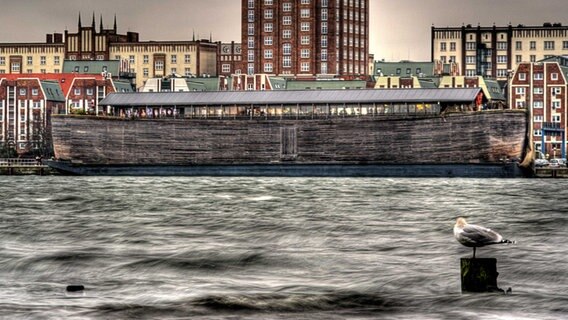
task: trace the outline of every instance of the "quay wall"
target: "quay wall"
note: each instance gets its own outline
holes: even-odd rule
[[[303,164],[379,164],[402,163],[412,164],[445,163],[496,163],[505,158],[521,158],[524,148],[527,120],[526,113],[515,110],[501,110],[415,117],[376,117],[368,116],[321,119],[142,119],[137,120],[80,116],[54,116],[52,120],[55,156],[59,160],[69,160],[75,163],[103,165],[181,165],[214,164],[224,165],[294,163]]]

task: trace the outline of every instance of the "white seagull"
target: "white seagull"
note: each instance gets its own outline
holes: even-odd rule
[[[475,258],[476,247],[482,247],[488,245],[504,243],[514,243],[514,242],[503,238],[500,234],[490,229],[480,226],[467,223],[465,219],[460,217],[458,218],[454,227],[454,235],[457,241],[463,245],[469,247],[473,247],[473,258]]]

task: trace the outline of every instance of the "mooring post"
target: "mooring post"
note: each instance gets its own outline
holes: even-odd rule
[[[496,265],[497,261],[495,258],[461,258],[461,286],[462,292],[505,292],[497,286],[497,280],[498,274]]]

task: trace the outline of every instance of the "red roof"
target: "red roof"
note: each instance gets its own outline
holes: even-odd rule
[[[12,80],[25,79],[39,79],[40,81],[44,81],[49,80],[58,82],[63,92],[64,96],[67,96],[72,84],[75,79],[87,79],[104,80],[103,76],[99,74],[94,74],[90,75],[86,74],[64,73],[26,73],[24,74],[0,74],[0,79]]]

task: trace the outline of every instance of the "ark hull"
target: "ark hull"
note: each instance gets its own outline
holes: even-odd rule
[[[49,161],[48,165],[65,174],[96,176],[238,176],[303,177],[431,177],[505,178],[521,177],[525,175],[517,163],[475,164],[361,164],[347,165],[343,164],[333,165],[320,164],[314,165],[282,164],[269,165],[265,164],[253,165],[204,165],[182,166],[154,165],[90,165],[74,164],[63,161]]]
[[[53,116],[52,132],[56,160],[49,165],[63,172],[85,175],[240,176],[422,177],[513,177],[522,175],[522,170],[509,160],[522,159],[525,147],[527,118],[525,112],[505,111],[492,111],[406,117],[374,117],[370,116],[311,119],[269,119],[130,119],[79,116]]]

